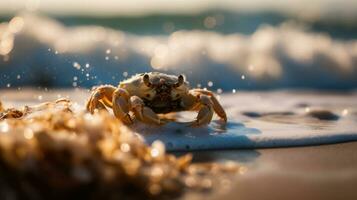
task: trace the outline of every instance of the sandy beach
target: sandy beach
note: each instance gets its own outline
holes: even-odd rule
[[[223,179],[221,186],[208,193],[196,193],[188,192],[180,199],[280,199],[357,199],[357,193],[354,188],[357,184],[357,142],[347,142],[345,143],[300,147],[278,148],[246,149],[226,150],[193,151],[193,163],[213,163],[234,162],[244,167],[244,170],[239,171],[239,175]],[[260,113],[268,113],[274,111],[280,111],[271,116],[263,114],[262,121],[280,123],[283,119],[283,124],[295,122],[304,126],[311,127],[311,121],[301,119],[302,114],[289,119],[284,115],[284,107],[266,106],[280,96],[286,99],[279,105],[296,105],[302,102],[311,107],[328,108],[331,112],[336,113],[344,108],[349,108],[351,120],[355,120],[355,98],[354,93],[323,93],[315,94],[311,92],[293,92],[279,91],[281,92],[245,93],[236,94],[238,99],[242,101],[237,119],[253,127],[260,126],[258,121],[249,121],[245,112],[250,111]],[[88,95],[88,90],[57,90],[44,92],[25,88],[23,91],[3,90],[0,93],[5,106],[11,106],[20,107],[24,105],[32,105],[40,102],[52,100],[62,97],[68,98],[77,103],[80,110]],[[229,109],[232,104],[231,94],[222,94],[221,99],[223,105]],[[328,104],[319,102],[317,96],[323,96],[328,99],[335,99]],[[291,93],[299,94],[300,99],[288,99]],[[324,130],[330,122],[321,121],[320,126]],[[260,104],[254,107],[254,102],[251,101],[252,97],[260,100]],[[298,113],[299,105],[291,113]],[[171,152],[178,155],[186,154],[183,152]],[[349,124],[354,128],[356,124]],[[303,132],[309,129],[302,129]],[[336,123],[333,119],[331,123]],[[316,98],[307,98],[312,96]]]
[[[225,200],[316,200],[357,200],[357,1],[323,0],[314,1],[304,0],[276,1],[272,0],[199,0],[153,0],[149,4],[144,0],[123,1],[105,0],[98,1],[76,0],[28,0],[24,1],[0,0],[0,199],[12,200],[23,199],[171,199],[194,200],[198,199]]]

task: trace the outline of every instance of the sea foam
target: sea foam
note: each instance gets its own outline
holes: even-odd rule
[[[221,88],[225,91],[235,89],[289,88],[293,87],[347,89],[357,87],[357,40],[339,40],[332,38],[327,34],[312,32],[305,28],[290,22],[284,23],[278,26],[263,25],[250,35],[237,34],[223,34],[211,31],[191,30],[176,31],[169,35],[136,35],[122,31],[98,26],[76,26],[68,27],[51,18],[37,15],[23,14],[15,17],[8,23],[0,23],[0,87],[6,87],[10,82],[13,87],[28,85],[38,85],[50,87],[88,87],[98,84],[106,83],[115,84],[126,76],[145,71],[160,71],[177,74],[184,73],[193,86],[210,87],[206,84],[211,80],[213,88]],[[76,84],[72,84],[74,76],[78,77]]]

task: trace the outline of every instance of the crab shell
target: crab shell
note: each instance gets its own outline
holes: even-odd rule
[[[145,104],[149,104],[153,109],[156,113],[165,113],[173,111],[178,111],[179,105],[175,105],[175,102],[187,94],[189,90],[189,82],[185,81],[183,75],[175,76],[157,72],[149,72],[151,73],[138,74],[128,79],[121,82],[118,87],[127,90],[129,94],[133,96],[137,96],[144,100]],[[176,109],[172,107],[175,106]]]

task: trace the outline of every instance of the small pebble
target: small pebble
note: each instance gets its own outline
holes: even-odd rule
[[[339,116],[330,111],[326,110],[310,110],[307,114],[308,116],[319,119],[320,120],[326,120],[335,121],[339,119]]]

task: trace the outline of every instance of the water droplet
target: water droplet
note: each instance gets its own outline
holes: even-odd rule
[[[126,77],[128,76],[128,72],[123,72],[123,76]]]
[[[77,82],[73,82],[72,85],[73,87],[77,87]]]
[[[86,73],[86,77],[89,77],[90,76],[89,73]]]
[[[77,81],[78,79],[77,75],[76,77],[75,75],[73,78],[74,81]]]
[[[12,87],[11,86],[11,84],[9,83],[5,86],[8,88]]]
[[[109,60],[109,57],[107,56],[106,55],[105,60]]]
[[[241,79],[244,80],[245,79],[245,75],[241,75]]]
[[[107,49],[106,52],[106,54],[110,54],[111,53],[111,49]]]
[[[40,101],[43,99],[42,95],[39,95],[38,98],[39,102]]]
[[[78,71],[81,67],[81,66],[78,62],[73,62],[73,67],[77,69]]]
[[[342,112],[342,116],[344,116],[348,115],[349,112],[348,109],[344,109]]]
[[[89,62],[88,64],[87,62],[85,65],[86,68],[89,68],[90,66]]]
[[[217,22],[215,18],[211,16],[207,17],[204,19],[204,26],[207,28],[214,28],[217,24]]]
[[[197,87],[200,88],[203,86],[201,84],[197,84]]]
[[[236,89],[234,89],[233,88],[232,93],[236,93]]]
[[[218,88],[217,91],[218,94],[220,94],[224,91],[220,88]]]
[[[213,82],[211,81],[210,81],[206,84],[210,87],[214,86],[213,85]]]

